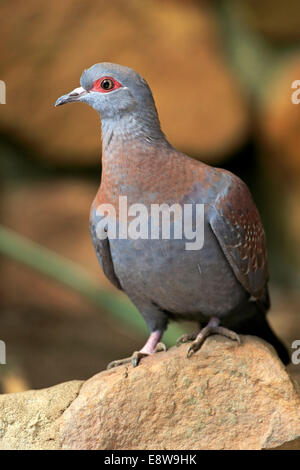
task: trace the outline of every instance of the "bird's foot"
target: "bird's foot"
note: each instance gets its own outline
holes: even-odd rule
[[[139,351],[135,351],[132,355],[132,356],[118,360],[115,360],[111,362],[107,365],[107,370],[122,365],[131,363],[133,367],[136,367],[139,363],[142,358],[149,356],[149,355],[157,352],[166,351],[167,349],[164,343],[158,342],[153,352],[151,353],[142,352],[143,350]]]
[[[148,356],[148,354],[140,352],[141,351],[135,351],[132,355],[132,356],[118,360],[115,360],[111,362],[107,365],[107,370],[123,365],[132,363],[133,367],[136,367],[142,358]]]
[[[198,332],[193,332],[195,333],[185,334],[184,334],[178,338],[176,342],[176,346],[180,346],[181,344],[189,342],[195,340],[198,334]]]
[[[206,327],[205,327],[199,332],[194,340],[187,350],[186,357],[190,357],[194,353],[199,350],[207,337],[214,334],[219,334],[239,343],[240,345],[241,340],[238,334],[230,330],[219,325],[220,320],[214,317],[209,321]]]

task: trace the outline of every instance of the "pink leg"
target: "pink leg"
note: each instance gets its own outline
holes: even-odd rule
[[[157,330],[153,332],[152,332],[149,337],[147,341],[143,347],[140,351],[140,353],[148,355],[152,354],[155,350],[162,336],[163,332],[161,330]]]
[[[166,348],[163,344],[159,342],[163,334],[163,330],[157,330],[152,332],[149,337],[147,341],[141,350],[133,353],[131,357],[126,358],[119,360],[115,360],[108,364],[107,369],[110,369],[117,366],[130,363],[135,367],[136,367],[142,358],[151,354],[161,351],[166,350]]]

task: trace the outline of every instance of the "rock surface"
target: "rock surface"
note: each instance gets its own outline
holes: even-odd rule
[[[215,335],[206,341],[201,351],[191,358],[185,359],[186,345],[144,359],[139,367],[135,368],[123,366],[117,369],[103,372],[93,377],[84,384],[78,397],[66,411],[62,418],[61,428],[63,449],[257,449],[277,447],[300,436],[300,401],[292,382],[272,349],[263,341],[253,337],[243,337],[243,344],[239,347],[228,340]]]
[[[207,339],[201,350],[188,360],[185,356],[187,345],[143,359],[139,367],[124,366],[97,374],[82,385],[79,381],[68,382],[48,389],[0,396],[0,449],[151,449],[226,449],[299,448],[300,428],[300,398],[293,383],[271,347],[256,337],[244,336],[241,347],[220,336],[214,336]]]
[[[25,450],[56,449],[60,447],[60,435],[58,431],[58,419],[64,411],[76,397],[79,391],[81,385],[81,381],[70,381],[47,389],[2,395],[0,395],[0,450]]]

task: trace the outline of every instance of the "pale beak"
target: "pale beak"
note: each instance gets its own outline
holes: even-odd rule
[[[68,94],[64,95],[57,99],[55,106],[58,106],[71,102],[79,101],[79,98],[87,94],[89,92],[82,87],[79,87],[75,89]]]

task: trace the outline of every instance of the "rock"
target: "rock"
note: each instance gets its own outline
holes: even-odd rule
[[[1,79],[7,84],[7,98],[4,112],[0,114],[0,130],[16,137],[36,151],[36,158],[46,159],[56,165],[95,165],[99,159],[99,119],[86,105],[67,106],[56,110],[53,105],[57,97],[77,86],[82,70],[97,62],[106,60],[127,65],[135,69],[149,81],[155,96],[164,130],[174,145],[196,156],[204,155],[206,159],[219,162],[243,143],[248,133],[248,110],[233,71],[227,65],[218,24],[213,11],[205,1],[175,2],[160,2],[156,0],[132,0],[128,3],[121,0],[92,2],[87,5],[80,2],[53,0],[45,4],[35,0],[29,0],[15,9],[11,2],[0,2],[1,42],[11,46],[1,55]]]
[[[60,447],[60,435],[58,431],[58,420],[64,411],[76,397],[79,391],[81,385],[81,381],[72,381],[49,388],[35,391],[35,390],[19,393],[0,395],[0,450],[27,450],[32,449],[37,450],[56,449]]]
[[[241,347],[220,336],[209,337],[200,351],[189,359],[185,357],[187,345],[171,349],[166,353],[159,353],[142,361],[139,367],[123,366],[116,369],[102,372],[84,383],[78,396],[61,417],[60,430],[63,449],[247,449],[275,448],[300,437],[300,399],[284,367],[277,357],[272,347],[259,338],[244,336]]]
[[[284,367],[278,359],[272,347],[256,337],[243,336],[241,347],[218,335],[207,339],[201,350],[188,360],[185,356],[187,345],[143,359],[139,367],[125,366],[99,373],[84,383],[77,381],[67,382],[47,389],[0,395],[0,449],[167,449],[299,449],[300,437],[300,398]]]

